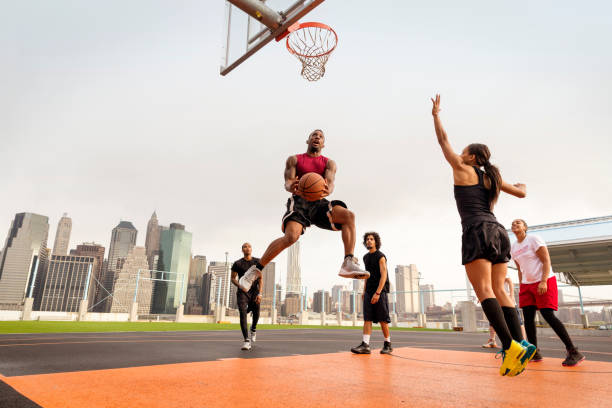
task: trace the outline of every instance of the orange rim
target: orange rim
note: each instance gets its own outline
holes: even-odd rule
[[[325,24],[316,22],[307,22],[305,23],[297,23],[288,28],[287,31],[289,34],[286,40],[286,46],[289,52],[295,55],[300,56],[306,58],[315,58],[327,55],[334,51],[337,45],[338,41],[338,37],[336,32],[330,27]],[[311,27],[318,28],[330,31],[334,36],[336,41],[333,47],[329,50],[323,53],[315,55],[308,55],[302,54],[295,50],[291,48],[289,41],[291,33],[301,29],[308,28]]]

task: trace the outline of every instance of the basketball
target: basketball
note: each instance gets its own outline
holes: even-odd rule
[[[299,181],[298,188],[299,193],[303,197],[308,201],[316,201],[321,199],[325,186],[325,182],[324,178],[320,175],[316,173],[310,172],[312,173],[307,173],[302,176]]]

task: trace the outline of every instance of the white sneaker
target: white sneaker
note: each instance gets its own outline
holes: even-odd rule
[[[242,346],[241,349],[242,350],[251,350],[251,345],[250,341],[245,341]]]
[[[252,343],[256,342],[256,332],[252,331],[250,331],[250,340]]]
[[[347,257],[342,264],[341,269],[338,275],[345,278],[362,279],[366,279],[370,277],[370,273],[364,270],[360,269],[358,264],[358,260],[354,257],[351,258]]]
[[[239,280],[239,286],[243,291],[248,292],[253,284],[261,275],[261,272],[255,265],[251,266]]]

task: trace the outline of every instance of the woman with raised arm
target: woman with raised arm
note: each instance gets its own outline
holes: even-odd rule
[[[522,184],[511,185],[503,181],[498,168],[490,163],[490,151],[485,144],[471,144],[464,148],[461,154],[456,154],[449,143],[447,135],[442,126],[439,115],[440,109],[440,96],[436,94],[433,104],[432,112],[437,139],[445,158],[452,168],[454,183],[454,194],[462,225],[462,264],[482,306],[483,311],[496,332],[502,344],[502,361],[500,375],[515,376],[521,373],[530,359],[536,351],[536,347],[526,342],[523,338],[518,315],[513,301],[504,289],[504,282],[507,272],[507,263],[510,259],[510,241],[506,230],[497,220],[492,210],[501,191],[522,198],[526,196],[526,187]]]

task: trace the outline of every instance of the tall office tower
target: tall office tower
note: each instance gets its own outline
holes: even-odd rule
[[[96,258],[91,256],[59,255],[51,255],[50,261],[43,288],[40,305],[40,311],[78,312],[82,300],[88,300],[88,307],[93,304],[95,292],[95,286],[92,284],[93,280],[93,275],[97,262]]]
[[[89,243],[85,243],[77,245],[76,249],[70,249],[70,255],[75,256],[90,256],[96,259],[92,273],[92,279],[91,284],[93,287],[94,293],[92,298],[90,298],[90,303],[93,307],[99,298],[102,290],[101,285],[103,281],[103,273],[104,261],[105,247],[104,247],[94,242]]]
[[[275,262],[271,262],[266,265],[262,271],[263,279],[263,286],[261,289],[262,298],[261,307],[261,313],[267,313],[269,316],[273,308],[275,281]]]
[[[202,280],[200,303],[202,306],[202,314],[207,315],[212,314],[215,307],[216,299],[215,287],[216,283],[216,276],[212,273],[207,273],[203,275]]]
[[[321,313],[322,309],[326,313],[331,313],[331,299],[329,291],[319,290],[313,294],[313,312],[317,313]]]
[[[199,284],[201,280],[203,275],[207,273],[207,260],[206,256],[196,255],[192,258],[191,262],[189,276],[189,280],[190,284]]]
[[[186,298],[191,260],[192,233],[186,231],[184,225],[177,223],[171,223],[168,230],[162,230],[160,237],[160,252],[157,266],[157,270],[164,273],[157,272],[157,276],[164,275],[168,281],[157,283],[154,304],[159,313],[175,313],[178,307],[185,302]],[[163,286],[163,291],[158,291],[158,286],[161,290]],[[157,296],[164,296],[164,300],[163,298]]]
[[[195,315],[203,315],[203,307],[200,302],[201,302],[201,289],[202,279],[199,279],[200,284],[195,284],[189,283],[188,285],[185,304],[184,314]]]
[[[153,283],[151,271],[148,270],[148,261],[145,247],[134,246],[129,252],[120,269],[116,270],[116,277],[110,313],[129,313],[132,302],[136,301],[138,304],[138,314],[150,314],[153,291]]]
[[[146,253],[149,264],[149,269],[154,270],[154,258],[159,252],[160,240],[160,236],[161,230],[158,221],[157,216],[155,211],[154,211],[149,221],[148,220],[145,242]]]
[[[282,303],[282,298],[281,300],[282,292],[282,285],[278,283],[275,285],[276,297],[276,306],[277,314],[281,315],[280,314]]]
[[[302,290],[301,283],[300,253],[300,245],[299,241],[288,248],[287,261],[287,278],[286,293],[294,293],[301,294]]]
[[[71,232],[72,224],[71,218],[67,216],[67,213],[64,213],[61,219],[59,220],[56,232],[52,255],[68,255],[69,244]]]
[[[298,293],[287,293],[285,297],[284,308],[284,316],[292,316],[296,315],[301,312],[302,308],[301,306],[302,300],[302,295]]]
[[[214,293],[215,305],[218,302],[225,307],[229,307],[230,293],[230,288],[231,284],[230,279],[230,264],[226,262],[222,262],[210,261],[207,271],[215,276],[215,282]]]
[[[48,217],[31,213],[17,213],[9,229],[0,260],[0,309],[9,310],[18,309],[26,297],[39,297],[41,284],[47,265],[47,241],[49,228]]]
[[[137,231],[131,222],[127,221],[121,221],[112,231],[111,239],[109,247],[108,258],[103,284],[102,292],[106,295],[113,292],[114,284],[116,277],[116,273],[120,268],[124,262],[130,250],[136,245]],[[112,300],[110,297],[100,306],[101,311],[106,312],[110,311]]]
[[[435,304],[434,288],[432,284],[426,284],[420,286],[422,301],[423,301],[423,305],[424,311],[428,311],[427,310],[430,306],[434,306]]]
[[[341,305],[342,301],[341,298],[341,294],[344,289],[344,285],[334,285],[332,288],[331,294],[332,308],[336,311],[341,310]]]
[[[352,286],[353,291],[354,291],[359,294],[363,293],[365,289],[365,284],[366,280],[362,279],[353,279]]]
[[[231,279],[230,281],[230,292],[228,300],[228,308],[233,309],[238,309],[237,299],[237,295],[238,287],[233,284],[231,284]],[[230,273],[230,280],[231,278],[231,271]]]
[[[396,286],[397,293],[396,298],[397,313],[419,313],[420,309],[419,292],[419,274],[416,265],[412,264],[408,265],[397,265],[395,270]]]

